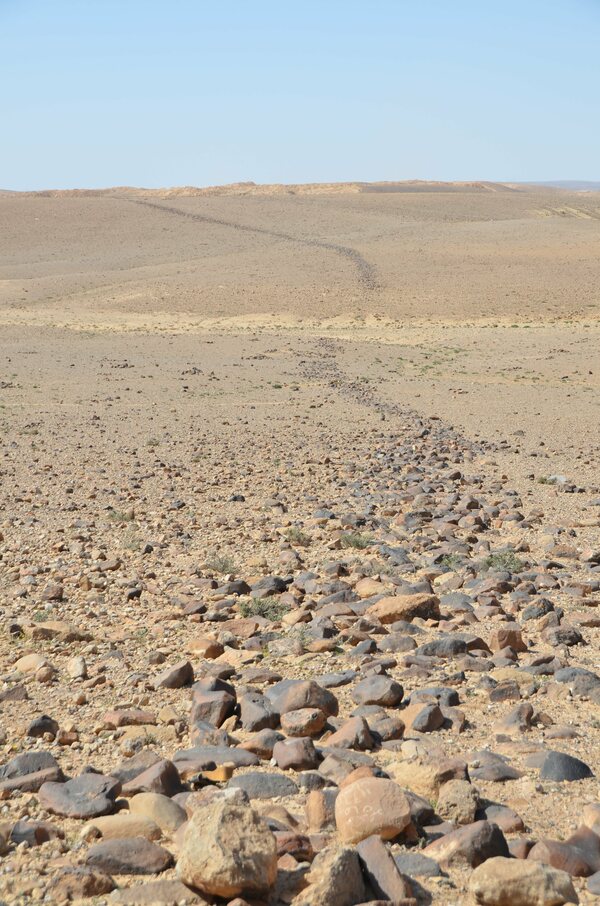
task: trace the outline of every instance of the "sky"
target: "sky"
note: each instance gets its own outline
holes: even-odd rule
[[[260,183],[422,179],[526,181],[563,179],[600,180],[600,0],[287,0],[26,0],[0,0],[0,188],[18,190],[129,185],[148,186],[211,185],[250,180]]]

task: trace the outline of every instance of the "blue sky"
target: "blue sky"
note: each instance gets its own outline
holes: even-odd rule
[[[209,185],[235,181],[292,182],[425,178],[522,180],[600,179],[600,0],[413,0],[277,0],[0,0],[0,188],[20,189],[122,185]]]

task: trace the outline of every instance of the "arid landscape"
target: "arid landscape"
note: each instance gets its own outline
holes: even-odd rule
[[[0,902],[10,904],[46,903],[349,906],[356,904],[526,906],[597,902],[600,886],[600,192],[493,183],[356,183],[340,184],[22,193],[0,192],[0,609]]]

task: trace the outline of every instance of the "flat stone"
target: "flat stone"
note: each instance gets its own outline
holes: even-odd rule
[[[384,597],[368,608],[366,614],[377,619],[384,624],[394,623],[400,620],[409,622],[417,617],[438,620],[440,616],[438,597],[430,594],[414,594],[409,595]]]
[[[133,816],[144,816],[156,823],[165,835],[172,835],[187,819],[186,810],[166,796],[151,792],[142,792],[132,797],[129,802],[129,809]]]
[[[99,836],[105,840],[138,837],[143,837],[149,840],[159,840],[162,833],[161,829],[155,821],[141,815],[135,815],[124,813],[98,817],[91,820],[82,828],[80,835],[82,839],[91,840]]]
[[[39,792],[40,805],[48,811],[65,817],[89,819],[108,814],[113,810],[115,800],[121,789],[121,784],[114,778],[88,772],[62,784],[52,782],[44,783]]]
[[[158,881],[135,886],[116,891],[110,896],[109,903],[118,906],[187,906],[193,904],[197,906],[208,906],[207,901],[180,881],[176,880]]]
[[[475,898],[476,902],[482,906],[561,906],[566,903],[578,903],[578,897],[568,874],[545,865],[535,864],[525,860],[511,859],[503,857],[492,857],[473,870],[469,883],[469,889]]]
[[[115,889],[115,883],[110,876],[99,870],[89,867],[78,866],[62,868],[52,880],[50,887],[52,902],[60,903],[106,895]]]
[[[548,839],[541,839],[529,850],[528,860],[540,862],[566,872],[571,876],[586,877],[594,873],[593,869],[583,853],[578,849],[566,843]]]
[[[149,768],[156,764],[162,760],[160,756],[148,749],[143,749],[141,752],[125,760],[116,768],[110,774],[117,779],[124,785],[145,772]]]
[[[184,769],[189,771],[194,768],[198,771],[214,768],[215,765],[221,765],[227,763],[232,763],[237,767],[246,767],[258,765],[260,760],[253,752],[237,747],[206,745],[178,751],[173,756],[173,761],[182,775]]]
[[[247,772],[231,779],[227,784],[227,788],[243,790],[250,799],[268,799],[295,795],[298,791],[298,786],[291,778],[274,772]]]
[[[138,875],[157,874],[169,868],[173,861],[171,854],[164,848],[141,837],[102,841],[89,849],[86,858],[86,864],[111,874],[124,875]]]
[[[440,866],[437,861],[418,852],[412,851],[395,853],[393,858],[398,868],[402,874],[414,877],[439,877],[442,873]]]

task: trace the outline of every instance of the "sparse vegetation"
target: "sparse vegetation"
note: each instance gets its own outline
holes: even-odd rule
[[[486,557],[483,562],[484,568],[488,570],[503,571],[507,571],[513,573],[517,573],[523,570],[526,565],[512,550],[508,550],[493,553]]]
[[[341,535],[340,540],[342,548],[363,550],[369,547],[373,544],[374,540],[372,536],[366,533],[354,532],[348,532]]]
[[[212,571],[221,574],[235,574],[237,571],[237,565],[231,556],[227,555],[216,555],[206,562],[206,567]]]
[[[444,555],[440,561],[440,566],[444,567],[450,570],[456,570],[462,566],[463,562],[463,558],[457,554],[453,553],[451,554]]]
[[[305,547],[309,545],[311,541],[311,537],[300,529],[298,526],[291,526],[286,533],[286,538],[290,543]]]
[[[238,605],[239,611],[243,617],[258,616],[263,617],[272,621],[279,621],[288,610],[287,605],[283,604],[274,598],[263,598],[257,597],[247,601],[240,601]]]
[[[133,511],[129,510],[128,511],[111,509],[108,513],[108,517],[111,521],[119,523],[123,523],[132,522],[134,519],[134,515]]]

